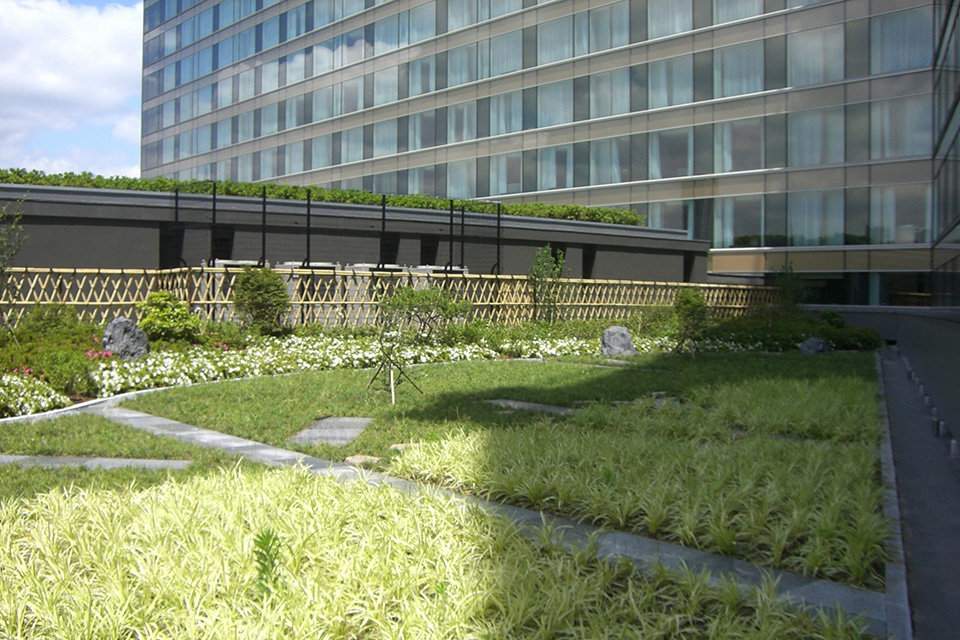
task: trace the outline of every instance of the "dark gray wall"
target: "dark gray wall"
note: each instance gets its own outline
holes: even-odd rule
[[[23,225],[29,237],[15,260],[16,266],[71,268],[157,268],[198,265],[212,257],[255,262],[263,257],[265,240],[266,258],[270,263],[305,261],[307,252],[306,203],[297,201],[267,200],[267,224],[264,228],[261,199],[218,196],[216,203],[216,226],[213,234],[213,201],[210,196],[67,188],[0,185],[0,204],[22,200]],[[500,274],[528,274],[537,249],[547,244],[565,249],[565,277],[683,282],[706,282],[707,242],[688,240],[682,232],[655,230],[621,225],[503,216],[500,227]],[[445,265],[451,261],[450,211],[388,209],[385,226],[380,207],[314,203],[310,215],[310,261],[346,264],[381,262],[381,231],[385,231],[385,245],[394,247],[384,261],[404,265],[434,264]],[[453,266],[464,263],[471,273],[485,274],[497,272],[497,216],[455,212],[453,219]]]

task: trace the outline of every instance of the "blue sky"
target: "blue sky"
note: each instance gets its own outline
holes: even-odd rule
[[[85,171],[107,175],[139,176],[139,133],[142,23],[142,3],[125,0],[0,0],[0,167],[19,167],[50,172]]]

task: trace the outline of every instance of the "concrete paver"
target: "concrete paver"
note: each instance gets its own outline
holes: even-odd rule
[[[334,445],[345,445],[355,440],[372,421],[372,418],[354,417],[327,417],[317,421],[288,440],[288,444],[314,445],[321,442]]]
[[[62,467],[80,467],[88,469],[103,469],[134,468],[148,470],[159,470],[164,469],[183,470],[193,462],[189,460],[130,459],[120,458],[59,456],[0,455],[0,465],[13,464],[26,468],[33,467],[55,468]]]

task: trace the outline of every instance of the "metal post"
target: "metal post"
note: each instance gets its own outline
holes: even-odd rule
[[[262,191],[262,209],[261,232],[261,250],[260,267],[266,267],[266,233],[267,211],[267,202],[266,204],[267,189],[264,184]]]
[[[449,216],[449,259],[445,269],[449,272],[452,268],[454,261],[454,200],[450,198],[449,205],[450,203]]]
[[[501,272],[501,226],[502,204],[498,202],[497,205],[497,250],[496,273],[499,276]]]
[[[306,258],[304,263],[304,267],[309,268],[311,261],[311,192],[309,188],[307,188],[306,223]]]
[[[217,221],[216,218],[217,213],[216,200],[216,182],[212,182],[212,211],[210,237],[210,257],[207,264],[212,267],[215,266],[215,262],[216,258],[215,253],[215,233]]]
[[[379,262],[378,267],[383,270],[385,265],[384,258],[384,245],[386,229],[386,195],[382,193],[381,200],[381,222],[380,243]]]
[[[465,239],[465,208],[461,206],[461,214],[460,237],[460,266],[462,269],[465,265],[464,251],[465,245],[464,237]]]
[[[179,224],[179,185],[175,189],[175,218],[174,222]]]

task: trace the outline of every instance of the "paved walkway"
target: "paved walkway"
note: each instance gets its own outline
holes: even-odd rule
[[[56,456],[0,455],[0,465],[13,464],[26,468],[35,467],[55,468],[62,467],[74,467],[90,469],[106,469],[129,468],[152,470],[170,469],[177,470],[183,470],[191,464],[190,460],[137,459],[92,457]]]
[[[567,548],[582,547],[592,538],[596,543],[600,557],[629,559],[641,569],[661,564],[668,568],[709,572],[715,585],[725,578],[734,580],[744,588],[760,585],[771,577],[777,579],[779,596],[798,604],[829,611],[842,611],[845,615],[861,617],[874,635],[881,636],[891,633],[904,639],[896,624],[888,625],[888,594],[863,590],[827,581],[811,579],[792,573],[759,567],[750,563],[626,533],[607,531],[543,513],[496,503],[375,473],[365,472],[344,464],[334,463],[291,451],[119,407],[114,403],[103,403],[80,409],[158,436],[167,436],[196,445],[215,447],[272,466],[300,464],[318,475],[332,476],[341,481],[364,481],[374,485],[387,485],[403,491],[436,491],[467,504],[477,505],[489,512],[507,517],[533,537],[546,525],[557,531],[557,541]]]
[[[949,440],[935,435],[929,408],[925,404],[917,384],[911,381],[907,365],[897,349],[883,349],[882,359],[891,436],[899,491],[908,586],[915,637],[921,640],[960,638],[960,466],[950,458]],[[949,410],[941,415],[955,425],[960,416]],[[911,362],[921,362],[922,354],[905,352]],[[954,379],[952,387],[954,403],[960,398]],[[926,379],[932,381],[936,371],[930,368]],[[949,381],[939,380],[942,387]]]

